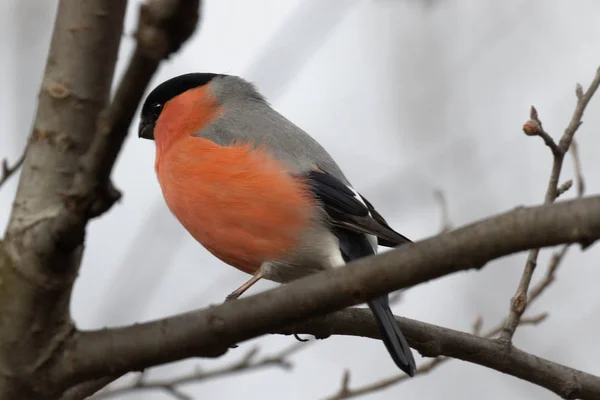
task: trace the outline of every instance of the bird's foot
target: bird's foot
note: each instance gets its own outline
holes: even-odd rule
[[[293,335],[298,341],[303,342],[307,342],[310,340],[308,339],[304,339],[300,337],[297,333],[294,333]]]

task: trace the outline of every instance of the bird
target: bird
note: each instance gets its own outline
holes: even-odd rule
[[[159,84],[148,94],[141,108],[138,137],[155,141],[155,171],[165,202],[172,213],[193,238],[221,261],[250,275],[250,279],[226,297],[226,301],[234,300],[261,279],[284,283],[327,269],[341,267],[354,260],[376,254],[379,246],[396,247],[412,241],[393,230],[367,199],[355,190],[331,155],[311,136],[274,109],[253,83],[234,75],[203,72],[194,72],[173,77]],[[366,302],[375,317],[383,341],[394,363],[409,376],[414,376],[416,368],[411,350],[390,309],[388,295],[381,295]]]

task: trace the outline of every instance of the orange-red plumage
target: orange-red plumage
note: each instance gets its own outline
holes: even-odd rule
[[[156,125],[155,134],[157,146],[156,171],[166,201],[170,209],[195,239],[221,260],[247,273],[254,273],[264,261],[282,259],[298,246],[302,233],[306,231],[316,209],[308,187],[301,181],[292,177],[281,163],[275,160],[262,148],[254,149],[249,145],[223,147],[203,138],[191,136],[218,117],[222,111],[208,93],[206,88],[202,87],[181,94],[167,103]]]
[[[214,98],[210,95],[208,87],[204,86],[192,89],[180,94],[167,102],[164,106],[155,128],[154,133],[157,146],[157,151],[155,165],[157,172],[161,162],[161,157],[174,142],[184,137],[187,137],[199,131],[212,121],[216,119],[223,113],[223,109],[216,102]]]

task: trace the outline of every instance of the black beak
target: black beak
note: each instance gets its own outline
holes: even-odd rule
[[[154,123],[143,119],[140,122],[138,132],[138,136],[145,139],[154,140]]]

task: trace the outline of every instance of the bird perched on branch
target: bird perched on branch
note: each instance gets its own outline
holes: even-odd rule
[[[189,233],[211,253],[226,263],[253,276],[226,298],[234,300],[261,278],[284,283],[324,269],[339,267],[350,261],[377,253],[377,245],[392,247],[411,241],[392,229],[370,203],[354,189],[330,155],[310,136],[273,109],[252,84],[236,76],[207,73],[191,73],[170,79],[156,87],[147,97],[142,107],[139,136],[156,142],[156,172],[167,206]],[[389,306],[388,297],[384,295],[370,300],[368,304],[376,319],[387,349],[397,366],[411,376],[415,373],[415,363],[410,349],[395,320]]]

